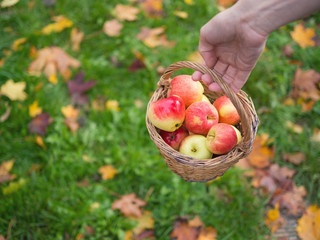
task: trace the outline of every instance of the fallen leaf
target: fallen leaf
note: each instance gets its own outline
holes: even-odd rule
[[[163,0],[145,0],[142,2],[142,6],[145,12],[147,17],[158,18],[162,17],[164,13],[163,10]]]
[[[75,238],[75,240],[81,240],[85,238],[85,237],[82,233],[78,233]]]
[[[34,101],[30,106],[29,104],[29,116],[34,117],[42,112],[42,107],[41,109],[38,105],[38,101]]]
[[[77,186],[84,187],[88,187],[89,186],[89,182],[87,178],[85,178],[82,180],[77,182]]]
[[[34,133],[42,136],[43,135],[46,133],[47,128],[50,124],[52,122],[52,118],[50,117],[49,113],[42,113],[34,117],[28,125],[28,129],[30,133]]]
[[[72,104],[83,105],[87,103],[88,102],[88,98],[85,94],[86,90],[87,91],[96,85],[96,81],[93,80],[84,82],[84,74],[83,72],[79,72],[74,78],[75,79],[67,81],[67,83],[70,95],[71,95],[71,100]]]
[[[35,46],[31,46],[29,50],[29,58],[32,58],[33,59],[37,57],[38,52]]]
[[[61,110],[62,114],[66,117],[64,118],[73,118],[77,119],[79,114],[79,110],[75,108],[71,105],[67,105],[69,106],[62,107]]]
[[[310,140],[316,142],[320,142],[320,129],[315,128],[313,131],[313,135],[311,136]]]
[[[72,133],[75,133],[78,129],[80,126],[80,125],[77,120],[78,119],[72,118],[67,118],[63,120],[65,121],[64,122],[66,126],[70,129]]]
[[[313,38],[315,35],[315,29],[311,28],[306,28],[300,23],[295,26],[293,31],[291,32],[290,32],[292,39],[302,47],[304,48],[308,46],[315,46],[315,42],[313,39]]]
[[[198,215],[193,219],[188,221],[189,226],[194,227],[204,227],[204,224]]]
[[[93,109],[99,111],[103,111],[105,109],[106,105],[105,106],[106,97],[104,96],[100,96],[95,99],[91,101],[91,105]]]
[[[156,46],[172,47],[176,44],[175,43],[174,41],[168,41],[164,32],[165,31],[165,27],[163,25],[162,27],[154,28],[142,27],[137,37],[140,41],[141,39],[145,45],[151,48],[158,47]]]
[[[146,67],[143,61],[137,58],[135,59],[134,59],[130,66],[129,65],[128,70],[131,72],[135,72],[139,70],[140,69],[144,69]]]
[[[173,230],[170,235],[171,238],[175,238],[177,240],[197,240],[198,238],[199,233],[199,229],[195,227],[190,227],[187,220],[185,219],[177,218],[174,224]]]
[[[106,103],[106,109],[109,110],[115,111],[118,112],[120,111],[119,104],[117,100],[108,100]]]
[[[252,151],[248,157],[247,158],[249,163],[253,166],[257,168],[264,168],[270,165],[270,164],[269,160],[273,158],[274,154],[274,151],[267,146],[266,147],[263,143],[265,140],[260,136],[256,136],[256,137],[253,143],[253,147]]]
[[[14,164],[14,160],[8,160],[10,161],[5,161],[0,164],[0,184],[7,181],[11,181],[15,179],[16,177],[16,175],[12,174],[10,174],[10,172]]]
[[[200,51],[196,51],[192,53],[187,56],[187,59],[190,61],[194,62],[201,63],[201,64],[205,62],[204,61],[202,57],[199,52]]]
[[[72,50],[78,52],[80,49],[80,45],[84,37],[84,33],[77,28],[73,28],[71,31],[70,36],[70,38],[72,46]]]
[[[15,82],[11,79],[10,79],[6,81],[6,83],[1,86],[0,90],[0,94],[7,96],[9,99],[14,101],[16,100],[20,100],[22,101],[26,99],[27,98],[27,94],[24,91],[26,87],[26,83],[24,82]]]
[[[184,2],[188,5],[194,5],[195,4],[193,0],[184,0]]]
[[[174,11],[173,14],[183,19],[187,19],[188,17],[188,13],[183,11]]]
[[[277,203],[274,209],[272,209],[268,210],[267,215],[265,219],[265,222],[268,228],[270,229],[271,233],[273,233],[277,231],[285,222],[285,221],[281,216],[279,209],[279,204]]]
[[[137,108],[142,109],[144,108],[145,104],[142,100],[138,99],[136,99],[135,101],[134,99],[134,104]]]
[[[293,56],[291,55],[295,52],[294,51],[292,47],[291,44],[286,44],[282,51],[282,54],[287,57],[289,58]]]
[[[95,229],[92,227],[88,225],[87,226],[86,224],[85,229],[86,234],[90,235],[94,235],[95,233]]]
[[[110,165],[106,165],[104,166],[103,166],[99,168],[99,172],[102,176],[103,181],[104,180],[113,179],[116,174],[118,173],[116,169],[112,166]]]
[[[41,148],[46,149],[46,145],[45,145],[43,140],[41,136],[36,136],[35,141]]]
[[[53,6],[56,2],[56,0],[43,0],[42,2],[44,6],[49,7]]]
[[[293,153],[291,154],[287,153],[283,155],[283,160],[287,162],[294,163],[292,164],[298,165],[302,162],[306,160],[306,158],[305,154],[301,152],[296,152],[298,153]]]
[[[13,51],[17,51],[21,45],[27,41],[27,38],[18,38],[20,39],[16,39],[13,43],[11,47]]]
[[[301,239],[302,240],[319,240],[320,238],[320,209],[316,206],[318,205],[312,205],[314,206],[309,206],[306,210],[306,211],[298,221],[298,225],[296,228],[298,235]]]
[[[103,30],[105,34],[111,37],[119,36],[122,28],[123,28],[123,26],[122,24],[117,21],[119,20],[114,19],[113,20],[107,21],[105,22],[103,26]]]
[[[140,217],[142,216],[142,212],[140,208],[146,205],[146,202],[136,197],[137,196],[133,193],[125,195],[124,195],[119,199],[113,202],[112,207],[110,208],[114,209],[112,210],[119,209],[121,213],[128,217],[131,216]]]
[[[114,11],[116,18],[122,21],[124,20],[129,21],[133,21],[137,19],[137,15],[140,11],[138,8],[121,4],[117,4],[114,10]]]
[[[65,51],[58,47],[54,46],[53,47],[49,47],[38,50],[37,58],[30,64],[28,71],[31,75],[40,76],[43,71],[48,80],[54,83],[58,79],[55,79],[58,72],[67,80],[70,75],[70,68],[77,68],[80,66],[80,62],[68,55]]]
[[[11,194],[12,193],[18,190],[23,186],[24,186],[27,181],[23,178],[20,178],[19,181],[15,182],[10,182],[8,186],[7,187],[3,187],[2,189],[2,193],[5,195]]]
[[[4,65],[5,59],[3,58],[1,59],[0,60],[0,68]]]
[[[95,202],[90,205],[90,210],[91,212],[100,207],[100,203],[99,202]]]
[[[30,174],[34,172],[37,172],[41,170],[43,166],[43,164],[32,164],[32,165],[28,171],[28,174]]]
[[[41,32],[46,35],[50,34],[53,32],[60,32],[64,30],[65,28],[69,28],[72,27],[73,23],[71,20],[66,17],[62,15],[61,16],[57,16],[53,17],[53,21],[55,21],[55,23],[53,23],[49,24],[42,29]]]
[[[210,226],[209,227],[203,228],[201,230],[197,240],[216,240],[217,236],[217,230],[214,228]]]
[[[288,120],[286,122],[286,127],[292,131],[298,134],[301,134],[303,131],[303,127],[301,125],[297,124],[294,123]]]
[[[236,0],[217,0],[218,7],[219,6],[225,8],[227,8],[234,4],[234,3],[238,1]]]
[[[138,217],[133,217],[130,219],[136,220],[138,223],[132,231],[134,236],[138,236],[145,230],[155,229],[154,228],[154,220],[151,212],[149,211],[144,211],[142,216],[137,218]]]
[[[9,118],[11,111],[12,107],[7,105],[6,103],[6,107],[7,107],[5,112],[0,116],[0,122],[4,122]]]
[[[19,0],[3,0],[0,5],[2,8],[10,7],[13,6],[19,2]]]

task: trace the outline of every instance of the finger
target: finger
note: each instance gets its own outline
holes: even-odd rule
[[[192,75],[192,79],[195,81],[200,81],[203,74],[199,71],[195,71]]]
[[[222,90],[218,84],[214,82],[212,83],[211,83],[208,87],[210,91],[217,92],[221,92]]]
[[[224,75],[229,65],[229,64],[224,63],[218,60],[214,67],[214,70],[222,76]]]
[[[250,74],[250,71],[241,71],[240,73],[239,71],[235,78],[233,82],[229,85],[231,85],[233,90],[236,92],[237,92],[243,87],[247,80]]]
[[[208,74],[203,74],[201,78],[204,83],[208,86],[210,85],[213,81],[210,75]]]
[[[215,65],[217,61],[217,57],[214,55],[214,51],[213,50],[207,51],[200,51],[200,47],[199,49],[199,52],[202,57],[204,61],[206,66],[210,68],[213,68]]]

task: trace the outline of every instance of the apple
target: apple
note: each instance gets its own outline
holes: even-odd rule
[[[206,138],[206,145],[210,152],[211,152],[218,155],[224,154],[228,152],[237,144],[238,140],[237,134],[232,125],[224,123],[219,123],[212,126],[212,127],[209,131]]]
[[[217,124],[219,120],[219,116],[217,111],[214,106],[210,103],[202,101],[198,101],[200,102],[195,102],[190,105],[186,110],[185,123],[186,128],[191,132],[196,134],[207,135],[208,132],[213,125]]]
[[[161,99],[151,103],[148,111],[147,115],[150,121],[153,125],[161,130],[166,130],[164,131],[172,132],[179,128],[183,124],[185,117],[185,106],[183,101],[179,96],[175,96],[175,95],[170,97]]]
[[[234,129],[236,131],[237,137],[237,145],[242,139],[241,132],[235,127],[231,125]]]
[[[167,92],[168,97],[172,96],[173,95],[177,95],[181,97],[182,98],[184,102],[186,107],[197,101],[201,101],[203,93],[204,93],[204,89],[201,83],[197,81],[193,81],[191,75],[178,75],[171,80],[171,89]]]
[[[203,93],[201,101],[203,101],[207,102],[211,104],[210,99],[209,101],[208,97],[206,97]]]
[[[169,132],[162,130],[161,129],[159,133],[160,135],[166,143],[174,149],[179,151],[179,147],[182,140],[189,135],[188,131],[187,130],[184,126],[182,126],[176,130],[172,132]]]
[[[212,153],[207,149],[206,144],[206,139],[207,138],[202,135],[192,135],[185,137],[182,141],[180,145],[179,152],[185,155],[193,158],[202,159],[209,159],[212,157]]]
[[[235,125],[240,121],[240,117],[237,110],[231,101],[227,96],[222,96],[220,97],[214,101],[213,105],[215,106],[218,111],[219,115],[219,122],[221,123],[225,123],[233,125]]]

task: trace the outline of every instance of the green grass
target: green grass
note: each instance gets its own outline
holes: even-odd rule
[[[123,239],[125,232],[133,228],[136,224],[111,208],[113,201],[117,199],[112,192],[122,195],[134,192],[139,197],[143,199],[151,192],[145,208],[154,214],[156,239],[169,239],[176,217],[199,215],[206,225],[218,229],[218,240],[237,239],[263,239],[269,232],[263,221],[267,199],[260,196],[238,169],[232,168],[221,178],[207,187],[204,183],[187,183],[169,170],[155,146],[150,139],[145,124],[145,112],[150,93],[155,90],[159,78],[153,64],[158,63],[165,67],[176,61],[184,60],[197,49],[200,27],[218,11],[209,0],[197,1],[196,6],[189,6],[180,1],[164,1],[165,17],[158,19],[145,18],[141,12],[136,22],[125,22],[120,37],[112,38],[100,32],[104,22],[113,18],[112,10],[119,1],[58,1],[52,8],[47,8],[38,0],[33,8],[28,10],[27,1],[21,0],[15,7],[0,10],[0,59],[4,57],[3,50],[9,49],[14,40],[21,37],[29,38],[19,51],[6,58],[4,66],[0,68],[0,86],[8,79],[26,82],[28,98],[22,102],[14,102],[1,95],[0,100],[0,114],[6,110],[6,104],[12,106],[10,117],[0,125],[0,162],[15,158],[15,163],[12,172],[17,175],[17,180],[23,178],[27,182],[18,190],[6,196],[0,191],[0,235],[6,235],[9,222],[14,219],[10,239],[74,239],[78,233],[85,233],[85,227],[90,224],[95,230],[95,234],[86,239]],[[261,58],[244,89],[252,97],[257,109],[265,107],[271,111],[261,114],[259,132],[265,132],[275,139],[276,152],[275,161],[282,165],[289,165],[297,170],[294,180],[300,185],[304,185],[308,192],[307,200],[312,204],[320,200],[320,179],[318,171],[320,150],[319,146],[309,141],[314,128],[320,128],[320,105],[318,100],[311,112],[301,113],[299,106],[289,107],[281,104],[291,90],[291,82],[296,66],[290,65],[281,52],[285,44],[292,42],[289,32],[293,28],[294,23],[273,33],[268,41],[267,50]],[[31,76],[26,72],[32,59],[28,58],[30,45],[39,49],[53,45],[59,46],[81,62],[81,69],[85,74],[85,80],[95,79],[98,84],[88,92],[89,102],[101,96],[119,101],[120,112],[94,110],[89,104],[79,111],[83,124],[73,135],[63,122],[61,107],[71,104],[67,86],[60,76],[58,85],[50,84],[44,76],[38,77]],[[79,53],[72,52],[69,39],[70,29],[43,37],[36,32],[51,22],[50,16],[65,15],[86,35]],[[28,113],[28,106],[37,100],[45,113],[49,112],[53,120],[43,139],[48,149],[44,150],[33,141],[34,136],[28,133],[27,125],[32,120]],[[142,26],[157,27],[165,25],[168,39],[178,42],[173,49],[160,48],[150,49],[136,38]],[[302,49],[293,42],[294,51],[293,58],[303,62],[303,69],[317,69],[320,65],[320,47]],[[281,153],[305,152],[307,160],[297,167],[282,162]],[[133,50],[141,52],[146,59],[146,68],[131,74],[127,69],[135,58]],[[99,167],[109,163],[119,171],[113,180],[102,181],[98,172]],[[293,133],[285,127],[285,119],[304,125],[304,132],[300,134]],[[189,17],[184,20],[173,15],[174,10],[188,11]],[[41,170],[31,173],[27,172],[33,164],[43,164]],[[313,28],[320,16],[316,15],[307,22]],[[144,102],[144,108],[137,108],[133,102],[138,99]],[[86,178],[90,184],[85,188],[76,184]],[[90,211],[91,203],[100,202],[100,208]],[[44,85],[40,91],[32,91],[41,81]],[[115,67],[111,60],[112,56],[122,64]],[[87,155],[92,162],[83,161],[83,155]],[[0,189],[7,187],[10,183],[2,183]],[[7,26],[13,28],[11,32],[6,31]]]

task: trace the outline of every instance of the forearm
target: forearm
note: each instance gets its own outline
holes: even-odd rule
[[[293,21],[300,19],[320,10],[320,0],[239,0],[234,6],[234,10],[239,13],[239,18],[243,21],[249,24],[254,30],[263,35],[268,35],[276,29]]]

